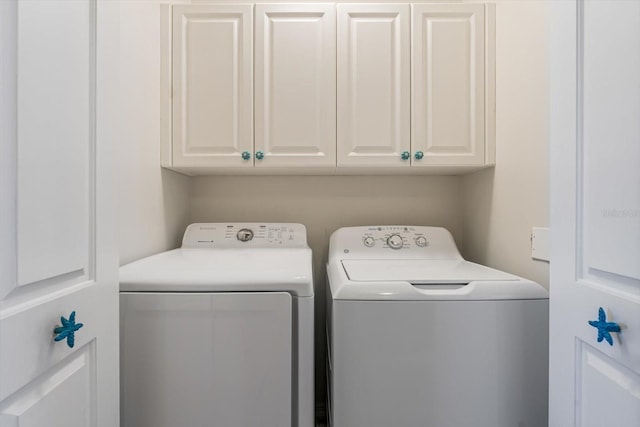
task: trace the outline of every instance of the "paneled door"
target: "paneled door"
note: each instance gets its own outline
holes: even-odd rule
[[[480,166],[485,163],[485,6],[481,4],[412,4],[412,107],[411,136],[413,153],[412,165],[417,166],[449,165]]]
[[[552,3],[551,120],[551,226],[552,234],[550,312],[550,427],[640,426],[640,2],[633,0],[573,0]]]
[[[0,38],[2,45],[1,89],[0,100],[2,123],[0,166],[0,373],[0,425],[27,427],[61,426],[68,427],[111,427],[119,425],[118,350],[118,262],[115,238],[115,212],[112,198],[115,185],[111,158],[117,135],[119,8],[117,3],[91,0],[51,1],[8,0],[0,2]]]
[[[336,57],[335,4],[297,4],[256,4],[255,9],[256,23],[255,54],[255,167],[335,167],[336,143]]]
[[[338,43],[337,86],[338,166],[410,166],[410,9],[408,4],[337,4],[338,26],[337,31]]]
[[[173,5],[173,45],[172,49],[173,65],[173,166],[214,166],[253,167],[253,157],[253,6],[249,4],[231,5]]]

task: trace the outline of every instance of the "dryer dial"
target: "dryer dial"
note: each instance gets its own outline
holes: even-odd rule
[[[368,236],[363,239],[363,242],[366,247],[372,247],[375,245],[375,241],[373,237],[369,236]]]
[[[254,235],[253,231],[250,229],[244,228],[240,230],[236,234],[237,240],[244,242],[247,242],[253,239]]]
[[[398,234],[393,234],[387,238],[387,244],[390,248],[395,249],[401,249],[403,246],[403,241],[402,237]]]

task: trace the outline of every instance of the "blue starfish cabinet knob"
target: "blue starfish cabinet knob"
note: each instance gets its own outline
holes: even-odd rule
[[[74,348],[75,338],[75,332],[82,328],[84,324],[75,322],[75,317],[76,313],[74,310],[70,315],[68,320],[64,317],[60,318],[62,326],[58,326],[54,329],[54,333],[58,335],[53,339],[57,342],[66,339],[67,340],[67,344],[70,348]]]
[[[606,322],[606,315],[604,309],[600,307],[597,321],[588,321],[589,325],[590,325],[598,329],[598,336],[597,341],[601,342],[605,339],[612,347],[613,341],[612,337],[610,333],[613,332],[620,332],[621,329],[618,323],[612,322]]]

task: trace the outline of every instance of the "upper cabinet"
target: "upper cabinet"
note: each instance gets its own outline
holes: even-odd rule
[[[336,3],[218,4],[198,4],[163,5],[162,108],[162,165],[189,174],[270,173],[368,173],[464,173],[494,164],[495,105],[495,6],[476,3],[356,4]]]
[[[484,4],[412,4],[412,133],[413,165],[418,166],[482,166],[485,162],[485,22]]]
[[[336,148],[336,86],[335,63],[336,59],[335,5],[330,3],[320,4],[256,4],[255,71],[255,131],[256,167],[334,167]]]
[[[337,100],[338,116],[338,157],[337,166],[381,166],[402,167],[410,165],[409,157],[401,154],[411,150],[410,131],[410,11],[409,4],[338,4],[338,46],[338,96]]]
[[[251,166],[250,155],[253,150],[253,5],[175,5],[173,9],[172,70],[173,77],[172,122],[172,165],[178,167],[211,167],[228,166],[243,167]]]

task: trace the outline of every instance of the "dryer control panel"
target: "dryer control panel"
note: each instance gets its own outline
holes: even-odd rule
[[[418,259],[456,259],[461,258],[451,234],[445,229],[441,227],[417,226],[370,226],[341,228],[332,234],[330,244],[330,259]]]
[[[188,226],[183,237],[182,248],[260,248],[284,248],[307,247],[306,230],[303,224],[289,223],[196,223]]]

